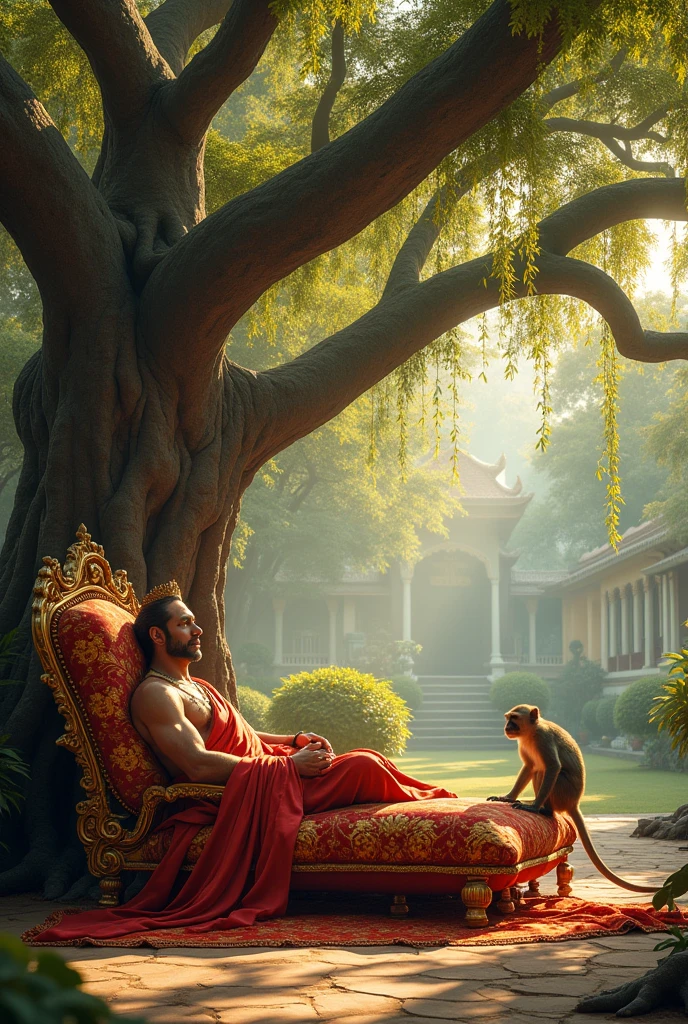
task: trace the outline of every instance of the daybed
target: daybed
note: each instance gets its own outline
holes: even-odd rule
[[[170,784],[164,769],[131,724],[128,701],[143,675],[143,659],[131,627],[139,605],[124,570],[113,573],[102,551],[82,525],[63,565],[47,556],[36,583],[33,610],[33,638],[46,673],[41,677],[51,688],[67,728],[58,743],[71,750],[80,765],[86,798],[77,805],[77,827],[91,873],[100,879],[101,905],[112,906],[119,904],[122,871],[153,871],[169,843],[169,831],[155,831],[163,807],[185,797],[221,800],[222,786]],[[566,861],[576,835],[567,820],[521,813],[507,805],[456,800],[429,800],[389,805],[361,805],[305,816],[298,837],[291,874],[293,890],[375,892],[393,895],[392,913],[407,913],[406,896],[417,894],[460,894],[466,909],[466,923],[478,926],[487,923],[486,909],[495,897],[500,911],[509,912],[522,897],[519,885],[529,883],[530,893],[538,893],[538,878],[556,868],[559,895],[568,895],[573,871]],[[191,872],[211,829],[200,830],[190,848],[184,870]]]

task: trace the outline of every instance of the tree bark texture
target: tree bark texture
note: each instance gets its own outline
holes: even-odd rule
[[[467,33],[362,123],[331,143],[320,123],[312,155],[205,218],[203,167],[204,135],[210,120],[230,93],[250,75],[276,26],[268,0],[168,0],[143,22],[132,0],[52,0],[52,6],[87,54],[101,89],[105,129],[100,157],[90,181],[38,100],[9,65],[0,59],[0,219],[15,239],[40,289],[44,315],[43,344],[16,381],[14,409],[25,457],[0,563],[0,634],[19,626],[17,657],[6,673],[24,685],[0,688],[0,720],[33,767],[24,816],[18,826],[0,892],[43,886],[51,897],[64,893],[81,868],[71,815],[79,792],[71,756],[53,746],[61,727],[29,638],[32,588],[44,554],[62,558],[83,521],[114,567],[126,569],[139,595],[174,576],[205,631],[203,674],[233,696],[234,674],[224,635],[225,566],[243,492],[262,463],[336,414],[417,350],[452,326],[496,304],[497,287],[482,287],[490,256],[419,282],[428,242],[413,259],[414,269],[363,318],[291,363],[260,374],[234,364],[223,351],[229,330],[265,289],[314,257],[344,242],[414,189],[442,159],[528,87],[560,48],[557,18],[548,20],[539,39],[511,33],[509,0],[497,0]],[[545,289],[579,295],[596,304],[637,347],[651,343],[624,295],[606,275],[566,256],[578,236],[604,229],[629,197],[621,190],[542,223],[550,247],[539,278]],[[661,216],[685,216],[683,181],[665,179],[647,189]],[[199,32],[221,21],[212,43],[185,64],[186,53]],[[686,354],[685,337],[655,342],[662,359]],[[344,72],[333,68],[333,90]],[[333,53],[343,63],[338,36]]]

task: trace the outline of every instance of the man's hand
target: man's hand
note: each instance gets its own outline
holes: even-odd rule
[[[292,756],[292,760],[296,764],[298,772],[301,777],[308,778],[316,777],[328,770],[334,755],[322,748],[320,737],[317,742],[311,742]]]
[[[307,738],[310,744],[316,743],[320,745],[321,748],[331,754],[334,754],[333,748],[326,738],[313,732],[307,732],[299,734]],[[305,743],[304,748],[305,750]]]

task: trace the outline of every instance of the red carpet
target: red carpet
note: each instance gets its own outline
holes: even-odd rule
[[[389,898],[374,897],[359,901],[354,898],[319,897],[292,901],[286,917],[270,920],[248,927],[202,933],[173,929],[133,934],[110,940],[81,939],[70,944],[115,947],[151,946],[155,948],[176,947],[345,947],[389,945],[424,946],[517,944],[544,941],[561,941],[624,933],[636,929],[647,933],[664,931],[670,923],[688,927],[688,912],[656,913],[649,904],[602,904],[572,898],[542,897],[528,899],[525,908],[509,915],[489,912],[490,927],[471,929],[463,926],[463,908],[460,902],[447,898],[410,900],[410,915],[400,919],[388,914]],[[80,912],[68,910],[51,915],[46,922],[27,931],[22,938],[32,944],[32,937],[58,922],[64,914]]]

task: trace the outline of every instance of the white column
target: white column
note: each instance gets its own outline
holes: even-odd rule
[[[494,678],[504,674],[504,664],[501,652],[500,602],[500,583],[499,578],[490,578],[491,590],[491,653],[490,664],[492,671],[491,673]]]
[[[644,596],[644,628],[645,636],[644,649],[645,653],[644,662],[644,668],[650,668],[654,666],[654,622],[653,593],[653,583],[651,577],[645,577],[643,582]]]
[[[670,647],[670,621],[669,592],[667,573],[661,575],[661,612],[662,634],[662,653],[668,652]]]
[[[642,640],[642,581],[636,580],[633,584],[633,617],[632,642],[631,649],[633,653],[639,653],[643,651]]]
[[[616,592],[615,590],[610,594],[609,609],[609,656],[612,658],[617,656],[618,652],[617,632],[618,614]]]
[[[344,634],[348,634],[356,632],[356,599],[353,597],[345,597],[343,601],[343,630]]]
[[[529,664],[533,665],[537,663],[537,647],[536,624],[537,611],[539,602],[537,598],[527,598],[526,603],[529,619]]]
[[[285,605],[284,599],[273,599],[272,603],[274,612],[274,651],[273,664],[280,667],[283,663],[283,620]]]
[[[337,664],[337,614],[339,603],[338,598],[327,598],[327,604],[329,616],[329,632],[328,655],[328,661],[331,666]]]
[[[669,578],[668,586],[669,592],[669,615],[670,619],[669,634],[669,651],[676,652],[679,645],[678,638],[679,630],[677,600],[678,592],[676,573],[672,571],[668,574]]]
[[[621,637],[621,646],[620,653],[624,655],[628,655],[630,651],[629,640],[629,620],[628,609],[627,590],[625,586],[620,592]]]
[[[594,603],[592,594],[588,594],[586,603],[587,619],[587,634],[585,651],[585,655],[590,661],[592,657],[594,628]]]
[[[607,672],[609,667],[609,614],[608,593],[604,590],[601,594],[600,607],[600,659],[602,668]]]
[[[402,620],[402,640],[407,641],[412,641],[412,622],[411,585],[413,577],[414,569],[413,565],[406,563],[401,563],[401,575],[403,587]]]

